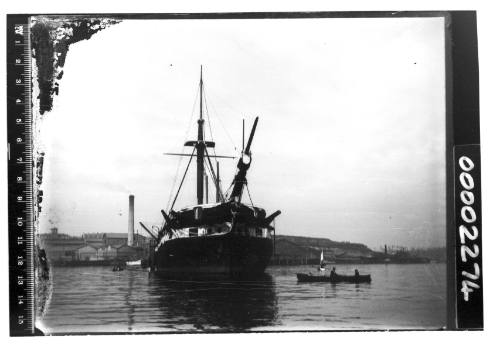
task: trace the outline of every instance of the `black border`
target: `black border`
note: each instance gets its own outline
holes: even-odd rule
[[[21,40],[14,30],[14,24],[23,24],[27,27],[29,17],[22,15],[8,15],[6,23],[7,63],[7,140],[9,149],[7,166],[8,170],[8,221],[9,231],[8,235],[9,275],[9,303],[10,313],[9,318],[11,336],[25,336],[34,334],[34,310],[32,306],[34,298],[30,299],[31,295],[30,286],[34,280],[34,275],[29,264],[33,259],[33,254],[29,254],[30,247],[26,243],[34,244],[33,231],[32,179],[31,175],[33,167],[32,152],[25,148],[32,148],[32,134],[24,127],[24,123],[31,124],[31,114],[25,114],[23,104],[17,104],[16,99],[21,98],[25,102],[31,102],[31,96],[26,97],[23,86],[16,85],[15,80],[25,72],[23,66],[15,65],[15,58],[24,53],[24,49],[15,44],[16,39]],[[19,216],[25,217],[21,225],[17,224]],[[23,264],[18,264],[18,257],[23,257]],[[16,118],[21,118],[22,124],[16,124]],[[17,182],[17,177],[23,177],[24,182]],[[16,158],[22,158],[23,164],[16,162]],[[21,138],[23,143],[16,143],[16,138]],[[22,39],[24,44],[26,39],[26,31]],[[17,197],[22,197],[22,201],[18,201]],[[18,237],[25,239],[19,242]]]
[[[451,85],[451,104],[447,112],[447,197],[447,227],[448,279],[449,313],[448,327],[453,329],[473,329],[482,330],[484,325],[483,316],[483,293],[482,242],[480,152],[479,91],[479,79],[477,25],[476,13],[471,11],[451,12],[450,29],[450,53],[451,63],[447,71],[447,87]],[[459,210],[462,204],[459,196],[460,188],[457,181],[460,170],[457,164],[458,154],[467,154],[474,160],[476,167],[473,173],[476,186],[473,191],[476,199],[474,206],[477,216],[476,224],[480,230],[478,239],[475,243],[479,246],[480,255],[477,261],[481,269],[480,284],[481,288],[472,293],[470,301],[465,302],[460,292],[462,278],[461,274],[462,270],[470,270],[462,264],[460,252],[461,245],[457,235],[460,218]]]
[[[358,11],[336,12],[323,11],[322,12],[255,12],[177,13],[94,13],[74,14],[68,13],[7,15],[7,25],[20,18],[26,19],[30,16],[109,17],[119,19],[169,19],[174,20],[197,19],[275,19],[324,18],[386,18],[445,17],[446,95],[446,167],[447,261],[447,329],[483,329],[482,287],[481,291],[481,305],[469,312],[467,317],[457,316],[461,312],[457,300],[457,291],[456,240],[455,201],[454,180],[455,176],[453,156],[455,145],[479,144],[479,78],[476,11]],[[15,289],[10,282],[11,318],[13,313],[12,298],[16,296]],[[9,222],[9,250],[12,251],[13,230]],[[8,139],[12,136],[13,129],[9,119],[11,112],[8,108]],[[9,170],[9,195],[11,191],[11,174]],[[9,198],[9,221],[12,208]],[[12,77],[12,71],[7,67],[8,76]],[[7,87],[8,100],[12,90]],[[310,332],[307,330],[293,330],[297,332]],[[11,322],[11,336],[14,332]],[[7,50],[7,60],[11,53]],[[377,330],[360,330],[364,331],[379,331]],[[340,331],[338,330],[322,330],[326,331]],[[75,332],[74,334],[89,334]]]

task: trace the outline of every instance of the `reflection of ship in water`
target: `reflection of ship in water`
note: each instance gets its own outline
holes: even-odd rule
[[[127,284],[125,292],[124,300],[127,314],[127,328],[130,332],[132,330],[134,325],[135,325],[136,307],[132,299],[133,295],[134,281],[135,275],[129,270],[128,275]]]
[[[157,319],[165,329],[193,331],[191,330],[241,331],[250,330],[254,328],[274,325],[277,319],[277,299],[274,279],[266,274],[258,278],[246,281],[177,281],[169,280],[164,277],[151,274],[148,297],[159,300],[155,305],[163,314]]]

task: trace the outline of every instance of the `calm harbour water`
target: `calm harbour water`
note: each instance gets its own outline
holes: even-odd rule
[[[209,282],[170,281],[156,276],[142,269],[127,269],[121,272],[112,272],[110,267],[59,267],[53,269],[53,290],[49,305],[44,315],[38,319],[42,330],[47,333],[149,332],[171,332],[289,330],[402,329],[437,329],[444,326],[446,315],[446,283],[445,264],[415,264],[401,265],[392,264],[388,265],[336,265],[337,272],[352,274],[357,267],[361,274],[370,273],[372,277],[372,284],[297,283],[295,272],[316,272],[315,268],[310,266],[286,267],[269,267],[265,278],[256,281],[236,282],[227,281]]]

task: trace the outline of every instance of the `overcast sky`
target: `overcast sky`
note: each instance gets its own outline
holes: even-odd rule
[[[136,219],[149,225],[162,223],[160,209],[167,207],[180,158],[164,156],[163,152],[182,152],[185,139],[196,139],[197,95],[200,65],[203,64],[210,120],[218,154],[236,155],[241,148],[241,119],[246,118],[247,136],[254,116],[260,117],[253,145],[253,162],[248,176],[253,202],[271,213],[280,208],[282,214],[277,220],[277,234],[325,237],[340,241],[361,242],[377,249],[384,244],[410,246],[445,246],[445,111],[444,22],[442,18],[392,18],[384,19],[197,20],[125,21],[95,34],[91,39],[71,44],[53,111],[44,115],[41,135],[45,153],[41,233],[54,225],[63,233],[78,235],[85,232],[127,232],[128,193],[136,195]],[[193,164],[176,208],[196,203],[195,168]],[[226,159],[221,161],[223,187],[228,188],[235,170],[236,160]],[[188,159],[183,159],[178,176],[182,174]]]

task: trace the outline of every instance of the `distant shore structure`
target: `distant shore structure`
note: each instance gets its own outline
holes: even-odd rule
[[[58,228],[54,227],[50,229],[50,233],[42,233],[37,236],[37,243],[40,248],[45,250],[46,256],[50,263],[65,263],[86,261],[89,262],[94,262],[106,260],[118,260],[122,261],[135,260],[147,257],[150,242],[150,238],[144,236],[137,233],[133,235],[133,242],[132,246],[129,245],[130,233],[85,233],[80,236],[72,236],[63,233],[59,233]]]
[[[388,263],[415,262],[419,263],[431,261],[441,262],[445,257],[445,248],[430,249],[434,251],[420,256],[410,250],[406,252],[394,252],[375,251],[360,243],[343,242],[333,241],[326,238],[280,235],[276,235],[275,253],[271,261],[271,265],[317,265],[320,258],[321,250],[323,250],[326,264]],[[138,254],[146,254],[152,239],[139,234],[134,234],[134,247],[128,247],[128,233],[87,233],[80,236],[72,236],[58,232],[58,228],[53,227],[50,233],[43,233],[38,236],[40,247],[45,249],[49,261],[66,261],[79,260],[84,256],[95,258],[92,254],[88,255],[88,251],[95,253],[88,248],[82,249],[87,245],[91,246],[95,251],[98,260],[114,258],[124,259],[131,255],[131,259]]]
[[[132,195],[129,195],[129,205],[128,226],[128,240],[127,245],[131,247],[133,246],[134,240],[134,195],[130,194]]]
[[[282,235],[276,235],[275,248],[274,256],[271,261],[272,265],[317,265],[321,259],[321,254],[324,253],[324,261],[328,264],[384,264],[396,263],[401,264],[408,263],[429,263],[431,260],[438,261],[440,257],[431,258],[421,255],[415,251],[413,252],[404,247],[399,247],[397,252],[381,252],[375,251],[363,244],[357,243],[333,241],[327,238],[320,238],[300,236]],[[445,248],[441,249],[445,254]]]

